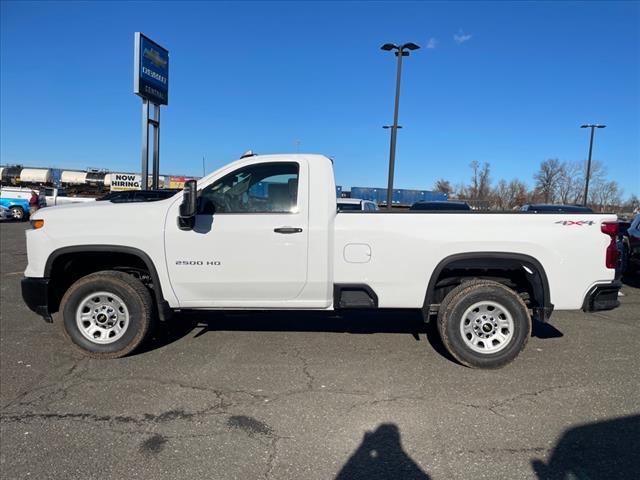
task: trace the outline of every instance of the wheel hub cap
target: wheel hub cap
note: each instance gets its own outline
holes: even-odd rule
[[[514,322],[511,314],[502,304],[492,301],[481,301],[472,305],[464,312],[460,326],[460,331],[465,344],[474,351],[483,354],[491,354],[499,352],[507,346],[513,338],[514,330]]]
[[[84,337],[93,343],[102,344],[109,344],[114,342],[121,338],[127,330],[129,323],[129,313],[125,303],[121,298],[110,292],[100,291],[87,296],[79,304],[76,313],[76,323],[79,330]]]

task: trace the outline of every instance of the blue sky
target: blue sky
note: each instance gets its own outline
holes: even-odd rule
[[[140,30],[170,50],[170,105],[162,109],[161,164],[163,173],[201,174],[204,154],[209,172],[250,148],[260,153],[295,152],[300,141],[300,151],[326,154],[334,158],[338,183],[347,186],[386,186],[389,132],[380,127],[392,121],[395,68],[394,55],[379,50],[381,43],[413,41],[423,46],[404,63],[395,187],[429,189],[440,176],[456,183],[470,179],[470,161],[491,162],[494,180],[518,178],[531,184],[534,171],[543,159],[582,160],[587,156],[588,132],[577,127],[584,122],[606,123],[609,127],[597,133],[594,158],[603,162],[627,195],[640,192],[640,4],[636,2],[487,2],[454,3],[320,2],[180,3],[164,2],[1,2],[0,101],[0,161],[6,163],[135,171],[140,168],[141,100],[132,93],[133,33]]]

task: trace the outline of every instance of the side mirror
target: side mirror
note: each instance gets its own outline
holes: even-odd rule
[[[185,183],[183,193],[183,200],[179,208],[178,227],[182,230],[193,230],[195,223],[195,218],[197,211],[197,182],[194,180],[190,180]]]

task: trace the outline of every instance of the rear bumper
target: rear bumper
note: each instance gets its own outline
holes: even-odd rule
[[[618,280],[610,283],[596,285],[590,290],[585,298],[583,305],[583,311],[588,312],[594,311],[609,310],[613,309],[619,306],[618,293],[622,285],[620,281]]]
[[[40,278],[24,277],[21,282],[21,288],[23,300],[30,310],[43,317],[44,320],[48,322],[52,322],[52,318],[49,309],[48,298],[49,282],[49,278]]]

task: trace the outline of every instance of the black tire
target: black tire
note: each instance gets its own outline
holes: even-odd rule
[[[9,209],[11,213],[12,219],[19,221],[23,221],[26,219],[26,215],[22,207],[18,206],[13,206],[9,208]]]
[[[100,271],[83,277],[72,284],[63,297],[60,306],[60,313],[62,317],[60,323],[64,335],[78,349],[86,355],[95,358],[120,358],[132,352],[142,343],[149,333],[154,322],[154,310],[152,296],[148,289],[136,278],[123,272],[113,271]],[[105,292],[110,293],[122,300],[128,313],[128,324],[119,338],[109,343],[97,343],[87,338],[82,332],[76,320],[76,314],[82,302],[94,293]],[[109,330],[102,328],[101,333]],[[108,298],[108,294],[103,297]]]
[[[472,280],[461,284],[449,293],[440,305],[437,324],[440,336],[445,347],[452,356],[463,365],[474,368],[493,369],[503,367],[515,359],[524,348],[531,334],[531,320],[527,307],[517,293],[502,284],[487,280]],[[474,339],[480,342],[475,348],[484,348],[499,349],[498,351],[478,352],[471,347],[463,336],[463,321],[465,326],[475,328],[469,316],[474,316],[474,311],[465,316],[465,312],[474,305],[482,302],[490,302],[498,304],[504,308],[511,317],[513,327],[506,329],[509,340],[501,343],[491,332],[487,334],[487,340],[474,336],[473,332],[466,334],[470,342]],[[481,320],[479,312],[474,321],[487,322],[487,328],[492,328],[488,320]],[[480,323],[478,333],[484,333],[481,329],[485,324]],[[486,342],[496,343],[490,345]]]

